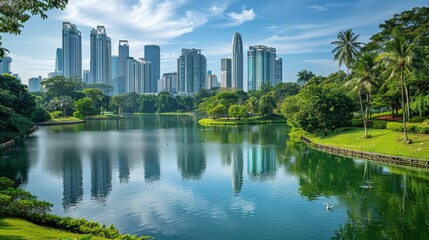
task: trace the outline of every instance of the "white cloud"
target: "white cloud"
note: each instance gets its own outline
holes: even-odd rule
[[[310,6],[305,7],[311,9],[321,12],[323,12],[328,10],[328,8],[324,6],[318,5],[314,5]]]
[[[235,26],[239,26],[245,23],[246,22],[254,20],[254,19],[256,16],[256,15],[253,10],[254,9],[247,10],[243,8],[242,12],[238,13],[234,12],[231,12],[227,14],[227,17],[230,22],[224,25],[227,26],[231,26],[229,27]]]

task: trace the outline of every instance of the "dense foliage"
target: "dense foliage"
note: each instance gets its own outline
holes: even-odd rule
[[[37,197],[25,190],[14,187],[14,182],[8,178],[0,177],[0,218],[7,217],[17,217],[25,219],[41,225],[62,229],[76,233],[91,234],[96,236],[114,239],[140,240],[145,239],[153,239],[150,237],[137,237],[136,235],[122,234],[111,224],[107,227],[103,224],[83,219],[75,219],[68,217],[60,217],[55,215],[49,214],[52,204],[47,202],[38,200]]]

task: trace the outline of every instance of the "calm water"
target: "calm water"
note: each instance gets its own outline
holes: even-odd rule
[[[0,158],[0,175],[11,177],[21,182],[21,187],[30,191],[41,199],[54,203],[53,213],[64,216],[82,217],[108,224],[114,224],[123,232],[154,236],[159,239],[328,239],[342,233],[351,238],[383,239],[429,239],[429,173],[380,165],[374,163],[331,155],[312,150],[301,143],[290,141],[287,135],[288,128],[283,125],[231,127],[202,127],[190,116],[168,116],[146,115],[115,121],[94,121],[81,125],[41,127],[32,137],[26,139],[21,146]],[[323,203],[334,205],[333,211],[327,211]]]

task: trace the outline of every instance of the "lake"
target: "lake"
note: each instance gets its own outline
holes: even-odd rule
[[[429,239],[429,171],[407,169],[328,154],[314,150],[301,143],[289,140],[287,125],[240,126],[236,127],[200,127],[192,116],[182,115],[137,115],[127,119],[90,121],[84,124],[42,127],[10,152],[0,155],[0,175],[9,177],[21,183],[21,187],[36,195],[42,200],[53,203],[52,213],[59,215],[92,220],[108,225],[113,224],[123,233],[154,236],[156,240],[167,239],[325,239],[345,237],[359,239]],[[332,210],[326,209],[325,202],[333,206]]]

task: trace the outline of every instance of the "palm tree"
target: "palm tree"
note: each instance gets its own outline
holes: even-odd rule
[[[352,29],[348,29],[344,31],[340,31],[337,35],[337,40],[330,43],[337,46],[331,51],[334,55],[334,60],[338,60],[340,68],[343,62],[347,68],[347,75],[349,75],[349,71],[351,67],[353,62],[359,54],[361,47],[363,43],[356,41],[360,35],[352,32]]]
[[[391,41],[386,44],[386,48],[388,52],[383,53],[380,57],[386,65],[387,69],[391,71],[389,79],[396,77],[399,71],[399,76],[401,84],[402,105],[404,136],[404,142],[409,143],[406,128],[406,112],[404,108],[405,102],[405,98],[406,92],[406,88],[404,76],[404,72],[406,71],[409,73],[411,73],[413,67],[412,62],[414,57],[414,53],[413,44],[408,44],[404,37],[396,37]]]
[[[305,85],[311,78],[315,76],[312,72],[305,69],[302,70],[297,73],[297,78],[298,76],[297,81],[299,83],[303,83]]]
[[[252,96],[246,101],[247,110],[253,115],[256,115],[258,111],[259,107],[258,100],[256,97]]]
[[[354,78],[346,82],[346,86],[351,84],[353,87],[352,91],[358,95],[360,102],[360,106],[362,118],[364,126],[365,137],[368,137],[367,123],[368,121],[368,111],[369,105],[370,95],[375,84],[374,81],[376,79],[375,72],[375,65],[376,67],[375,61],[376,55],[373,53],[366,53],[359,57],[353,66],[353,74]],[[367,94],[367,100],[366,113],[364,113],[363,102],[362,95]]]

